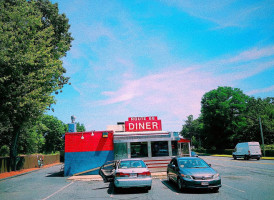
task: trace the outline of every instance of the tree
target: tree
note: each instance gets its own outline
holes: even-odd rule
[[[79,132],[85,132],[86,130],[85,126],[83,125],[85,124],[80,124],[78,121],[76,124],[76,131]]]
[[[64,76],[66,70],[63,68],[61,59],[71,47],[72,37],[68,31],[69,27],[68,20],[64,14],[60,15],[58,12],[58,8],[57,4],[53,4],[48,0],[33,0],[29,1],[23,0],[0,0],[0,52],[0,89],[1,93],[0,104],[0,144],[7,143],[10,147],[10,156],[12,164],[12,170],[16,170],[16,166],[15,159],[17,155],[18,141],[20,134],[24,134],[24,130],[34,124],[38,117],[55,102],[53,93],[58,93],[67,82],[69,78]]]
[[[63,137],[66,131],[66,124],[64,124],[60,119],[59,121],[56,117],[48,115],[44,115],[41,120],[41,122],[43,125],[43,130],[41,130],[43,135],[45,139],[45,143],[43,147],[44,152],[49,153],[53,153],[64,149],[64,141]]]
[[[196,147],[201,147],[201,136],[203,128],[203,124],[200,116],[199,118],[194,120],[193,117],[193,115],[189,115],[187,118],[187,119],[184,124],[180,133],[184,138],[187,138],[191,139],[192,145]]]
[[[204,125],[204,130],[203,137],[205,144],[206,148],[218,148],[216,149],[232,148],[239,139],[239,137],[246,127],[246,119],[244,116],[247,110],[247,103],[250,97],[244,94],[241,90],[237,88],[225,87],[218,87],[217,89],[207,92],[202,98],[201,104],[202,104],[201,112]]]
[[[266,144],[273,144],[274,142],[274,134],[273,130],[274,124],[274,98],[269,97],[264,99],[251,97],[248,102],[248,107],[247,111],[244,116],[245,116],[247,123],[247,128],[245,129],[241,138],[242,141],[261,141],[259,118],[261,118],[262,126],[264,135],[264,139]]]

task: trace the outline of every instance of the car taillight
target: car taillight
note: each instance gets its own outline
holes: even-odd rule
[[[118,172],[118,174],[117,172],[115,176],[118,177],[129,177],[130,175],[131,174],[127,173]]]
[[[250,151],[248,151],[249,156],[250,155]]]
[[[151,173],[149,171],[147,172],[138,173],[138,177],[151,176]]]

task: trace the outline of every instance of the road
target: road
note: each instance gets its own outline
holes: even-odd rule
[[[24,175],[0,181],[0,199],[82,199],[130,199],[195,199],[199,200],[206,199],[262,199],[274,199],[274,160],[248,160],[234,160],[230,158],[220,157],[202,157],[207,162],[211,164],[213,168],[219,172],[222,178],[222,186],[218,193],[212,193],[208,191],[200,190],[196,191],[179,192],[176,186],[165,179],[153,179],[152,189],[147,193],[142,190],[132,189],[125,190],[117,194],[113,192],[112,184],[106,183],[102,181],[69,181],[66,177],[62,177],[60,173],[60,166],[56,166],[49,168],[40,170]]]

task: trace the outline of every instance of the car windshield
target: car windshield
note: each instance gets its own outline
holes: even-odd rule
[[[209,167],[207,163],[205,161],[198,159],[182,159],[184,160],[179,160],[179,166],[182,168],[205,168]]]
[[[133,168],[146,168],[146,167],[145,163],[141,160],[124,160],[126,161],[121,161],[118,167],[118,168],[122,169]]]

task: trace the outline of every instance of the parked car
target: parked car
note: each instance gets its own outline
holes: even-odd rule
[[[193,151],[191,151],[191,157],[198,157],[197,153]]]
[[[140,159],[120,159],[122,160],[109,162],[105,164],[100,168],[99,173],[103,178],[106,182],[114,181],[114,189],[117,190],[121,188],[129,188],[134,187],[143,188],[147,191],[151,189],[152,184],[152,180],[151,173],[147,167],[144,161]]]
[[[211,165],[206,163],[203,159],[196,157],[176,157],[171,160],[171,161],[167,168],[167,175],[168,181],[172,181],[176,183],[178,187],[181,191],[188,188],[205,188],[212,189],[212,191],[217,192],[221,186],[221,178],[219,174],[212,168],[211,169]]]
[[[250,158],[254,158],[258,160],[262,157],[261,149],[260,146],[259,142],[246,142],[242,143],[238,143],[235,148],[233,153],[232,154],[233,158],[236,160],[238,158],[244,158],[245,160],[249,160]]]

